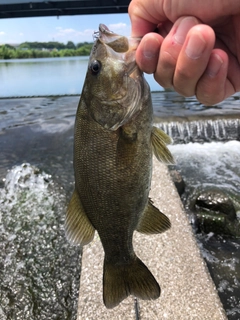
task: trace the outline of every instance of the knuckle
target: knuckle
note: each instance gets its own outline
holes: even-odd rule
[[[224,100],[224,94],[217,92],[211,91],[210,89],[206,88],[200,88],[202,89],[197,89],[196,94],[197,99],[202,103],[205,105],[211,106],[216,104]]]
[[[173,85],[173,77],[176,65],[176,59],[168,52],[162,52],[161,50],[160,56],[157,67],[155,74],[154,72],[154,77],[155,79],[162,87],[167,88],[171,88]]]
[[[184,96],[189,97],[195,95],[196,87],[197,84],[200,76],[195,74],[194,74],[193,70],[189,66],[181,67],[178,66],[175,71],[173,82],[175,90]]]
[[[210,105],[214,105],[224,100],[225,98],[225,81],[222,81],[222,79],[215,81],[212,79],[208,77],[203,76],[199,81],[196,88],[196,96],[199,101],[204,104],[210,106]]]
[[[175,71],[176,78],[180,80],[178,81],[184,81],[182,82],[188,81],[192,81],[194,79],[195,82],[193,71],[192,68],[191,68],[187,65],[188,66],[180,67],[178,66]]]
[[[173,82],[174,88],[177,92],[186,97],[189,97],[195,95],[196,85],[195,81],[194,81],[191,79],[187,78],[183,78],[179,77],[180,78],[175,78]]]
[[[157,72],[154,75],[154,79],[164,88],[171,88],[173,84],[172,83],[172,75],[168,73],[168,74],[160,72],[161,73]]]

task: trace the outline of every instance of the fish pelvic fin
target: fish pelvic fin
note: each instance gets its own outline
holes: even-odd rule
[[[156,234],[161,233],[167,230],[171,227],[171,223],[168,217],[164,214],[157,208],[153,205],[152,199],[148,199],[148,203],[144,211],[136,229],[138,232],[146,234]]]
[[[95,230],[88,218],[85,212],[78,194],[76,190],[74,190],[73,194],[68,207],[65,222],[65,230],[66,236],[69,242],[74,245],[78,245],[79,244],[83,246],[87,244],[93,240]]]
[[[153,151],[157,159],[161,162],[163,162],[167,164],[174,164],[175,162],[173,157],[171,153],[167,147],[166,144],[168,144],[172,143],[172,141],[170,137],[160,129],[154,126],[153,126],[151,134],[151,141],[153,149]]]
[[[104,260],[103,288],[103,297],[104,303],[107,308],[113,308],[130,295],[132,295],[138,298],[145,300],[151,300],[159,298],[161,290],[159,285],[152,274],[142,261],[134,254],[134,258],[130,260],[129,264],[113,264]]]

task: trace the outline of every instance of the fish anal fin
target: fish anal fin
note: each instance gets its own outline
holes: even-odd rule
[[[83,246],[87,244],[93,240],[95,230],[88,218],[85,212],[78,194],[76,190],[74,190],[72,197],[69,204],[66,216],[65,225],[65,230],[66,236],[70,243],[77,245],[79,244]]]
[[[161,233],[167,230],[171,227],[171,223],[168,217],[162,213],[159,209],[154,206],[152,201],[149,199],[146,207],[144,211],[136,229],[139,232],[146,234],[154,234]]]
[[[113,308],[130,295],[133,295],[138,298],[145,300],[150,300],[157,299],[160,295],[160,287],[152,274],[142,261],[134,255],[134,258],[129,261],[129,263],[119,264],[112,264],[104,260],[103,288],[103,297],[104,303],[107,308]]]
[[[151,141],[153,149],[153,151],[157,159],[161,162],[163,162],[167,164],[174,164],[175,162],[173,157],[171,153],[167,147],[166,144],[170,144],[172,141],[170,137],[160,129],[157,128],[153,126],[151,136]]]

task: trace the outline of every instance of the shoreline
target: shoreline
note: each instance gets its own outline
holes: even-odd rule
[[[20,96],[0,96],[0,100],[15,99],[25,99],[32,98],[30,99],[39,98],[55,98],[68,97],[81,96],[81,93],[76,93],[72,94],[59,94],[53,95],[38,95]],[[158,93],[169,92],[169,91],[160,90],[158,91],[152,91],[150,92],[154,94]]]

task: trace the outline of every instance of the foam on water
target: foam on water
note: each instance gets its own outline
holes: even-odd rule
[[[0,318],[4,320],[11,319],[26,320],[39,319],[43,320],[52,319],[75,319],[76,316],[80,268],[80,250],[68,244],[64,234],[64,224],[66,195],[60,192],[60,188],[55,184],[50,175],[29,164],[25,164],[13,167],[8,173],[4,181],[4,188],[0,188],[0,299],[1,303],[0,312]]]
[[[234,115],[232,118],[222,119],[211,119],[213,116],[209,119],[203,119],[205,118],[194,120],[196,119],[187,119],[178,121],[178,119],[174,119],[174,121],[162,121],[156,124],[159,127],[171,137],[175,143],[203,142],[218,141],[240,140],[240,122],[239,118]]]
[[[188,184],[193,184],[195,188],[205,186],[221,186],[221,188],[230,189],[236,193],[240,192],[240,141],[230,141],[225,143],[219,142],[203,143],[205,144],[195,143],[190,143],[183,145],[175,145],[169,146],[170,151],[172,152],[183,176],[188,180]]]
[[[1,202],[4,202],[6,209],[10,210],[19,202],[19,198],[23,192],[25,199],[26,203],[29,199],[34,198],[38,206],[44,205],[51,208],[54,202],[53,197],[49,192],[49,185],[52,184],[51,175],[41,172],[40,174],[40,170],[26,163],[20,166],[16,166],[11,169],[4,180],[5,188],[0,190],[1,196]]]

